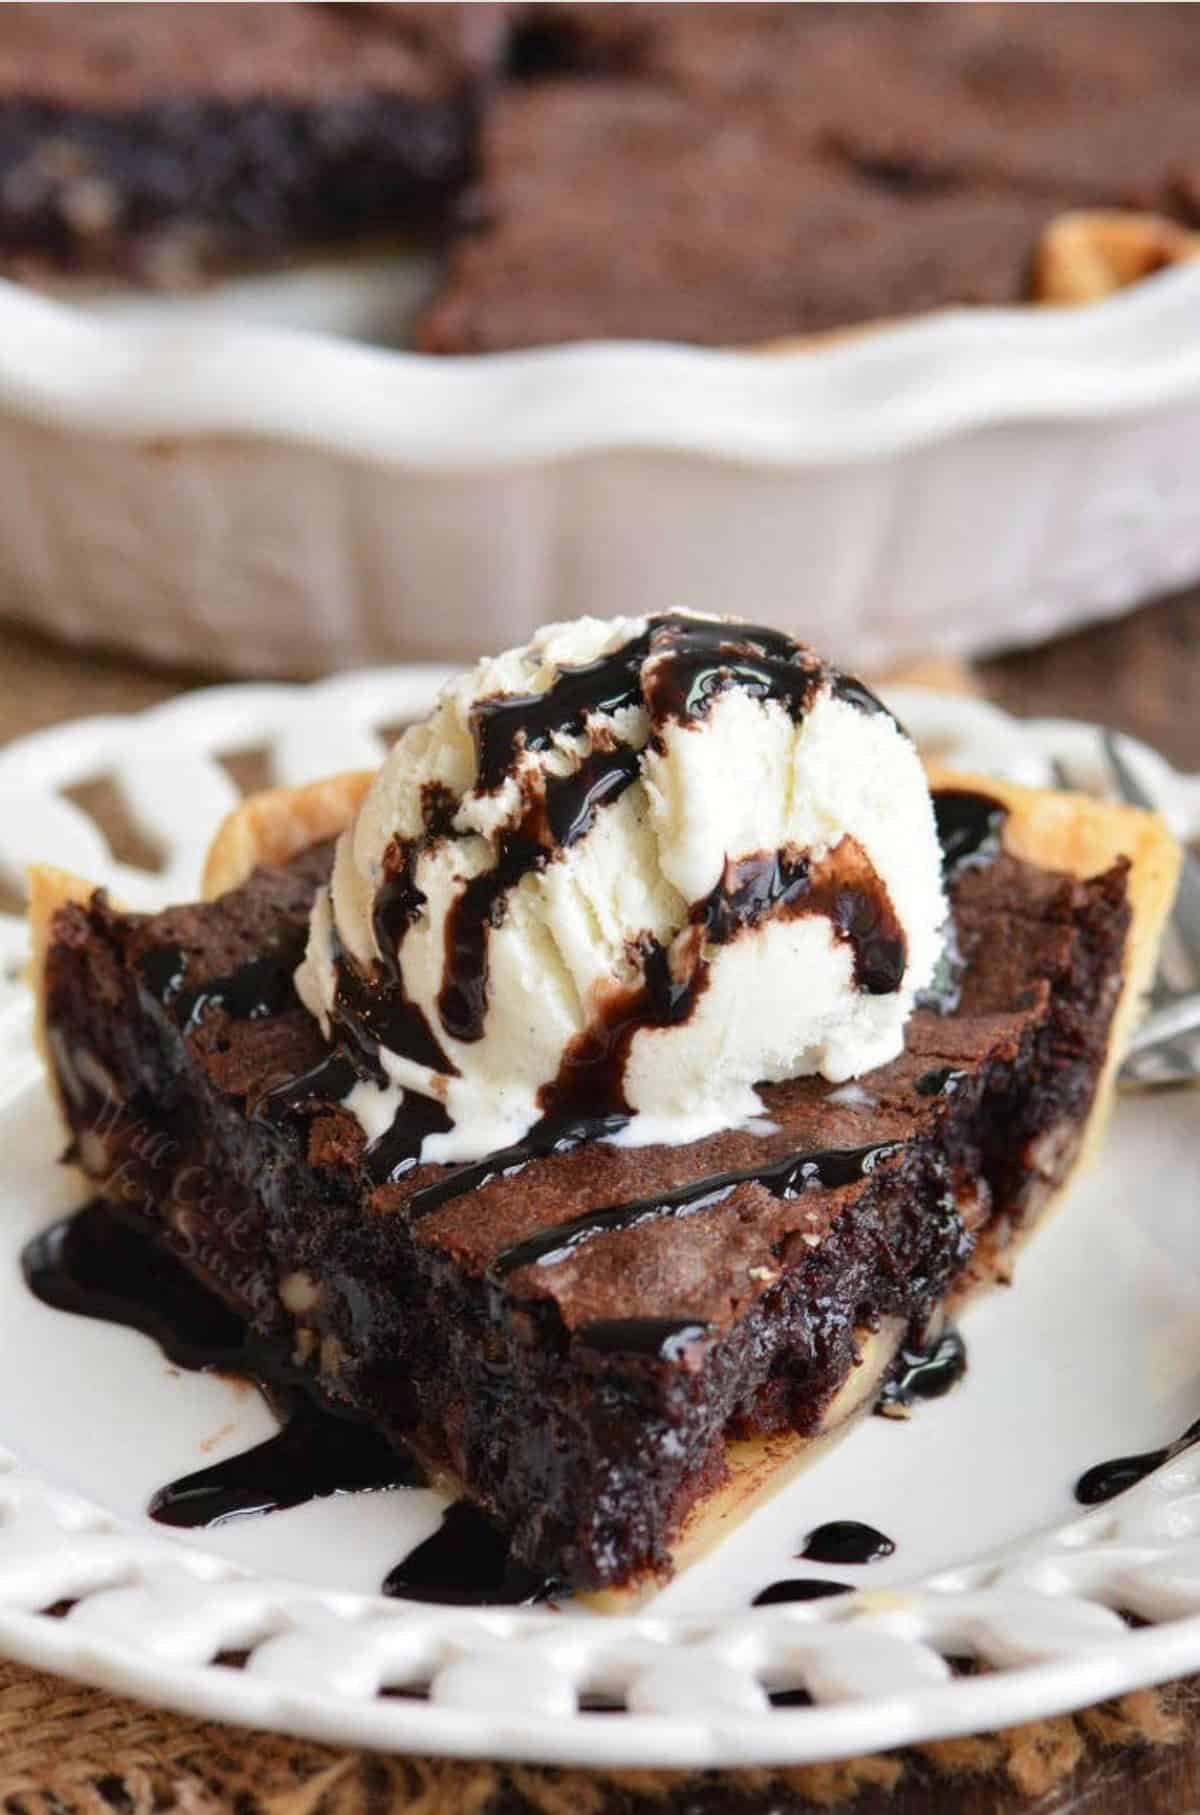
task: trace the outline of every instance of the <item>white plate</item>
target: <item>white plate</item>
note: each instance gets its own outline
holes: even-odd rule
[[[0,1648],[27,1661],[188,1710],[349,1743],[568,1762],[681,1766],[805,1760],[1014,1723],[1200,1667],[1200,1447],[1112,1503],[1086,1512],[1072,1502],[1072,1482],[1090,1463],[1167,1442],[1200,1415],[1200,1246],[1193,1209],[1200,1126],[1194,1094],[1124,1100],[1102,1166],[1021,1260],[1017,1289],[982,1301],[965,1320],[971,1367],[964,1385],[902,1426],[871,1419],[640,1615],[614,1621],[568,1610],[458,1610],[385,1601],[373,1593],[386,1570],[437,1524],[438,1502],[424,1491],[339,1499],[201,1534],[170,1534],[144,1518],[146,1495],[164,1480],[257,1441],[271,1426],[256,1398],[217,1379],[173,1372],[144,1337],[46,1309],[25,1291],[16,1263],[22,1241],[71,1203],[72,1183],[54,1164],[56,1133],[14,998],[8,1009],[8,1067],[0,1069],[0,1440],[10,1459],[0,1478]],[[28,828],[51,825],[55,787],[109,771],[116,758],[141,777],[166,764],[167,785],[135,802],[174,862],[142,894],[173,892],[217,791],[209,750],[266,739],[287,766],[324,768],[332,751],[328,690],[224,690],[130,721],[90,721],[0,755],[0,825],[23,776]],[[912,695],[899,702],[920,731],[959,755],[982,739],[998,766],[1039,767],[1056,747],[1086,769],[1095,741],[1087,727],[1053,726],[1031,737],[987,708]],[[833,1571],[793,1560],[805,1532],[828,1518],[866,1519],[896,1540],[894,1557],[864,1569]],[[346,739],[421,708],[427,684],[412,674],[339,683]],[[775,1578],[803,1572],[863,1582],[854,1599],[750,1611],[752,1594]],[[1142,759],[1184,829],[1196,825],[1197,786]],[[805,1685],[814,1707],[772,1708],[764,1691]],[[579,1712],[580,1696],[625,1698],[625,1713]],[[954,1676],[943,1659],[970,1655],[993,1667],[979,1676]],[[213,1662],[219,1652],[246,1650],[244,1670]],[[428,1699],[379,1695],[380,1687],[428,1690]],[[1132,1632],[1113,1607],[1158,1624]],[[40,1610],[74,1600],[65,1619]]]
[[[847,663],[880,666],[933,647],[964,652],[1032,640],[1200,575],[1200,529],[1190,484],[1200,432],[1199,269],[1164,272],[1105,302],[1074,309],[949,310],[821,348],[778,356],[620,342],[442,360],[340,338],[398,327],[428,267],[379,259],[233,283],[200,299],[76,306],[0,284],[0,594],[6,609],[65,635],[233,672],[310,673],[425,653],[449,660],[523,640],[542,621],[582,613],[639,612],[671,602],[719,612],[753,607]]]

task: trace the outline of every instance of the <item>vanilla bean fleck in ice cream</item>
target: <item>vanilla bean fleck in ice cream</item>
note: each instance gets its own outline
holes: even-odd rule
[[[630,1143],[691,1140],[763,1114],[756,1085],[814,1072],[842,1082],[896,1057],[916,993],[929,983],[942,946],[945,905],[933,809],[920,761],[906,735],[868,690],[777,630],[676,613],[645,619],[581,620],[542,629],[529,645],[486,660],[447,688],[430,718],[400,737],[339,844],[330,886],[318,896],[298,989],[359,1078],[345,1101],[392,1172],[415,1162],[479,1159],[542,1131],[581,1126]]]

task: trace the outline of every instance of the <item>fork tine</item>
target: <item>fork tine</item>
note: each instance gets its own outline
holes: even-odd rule
[[[1147,810],[1156,810],[1155,805],[1139,781],[1121,750],[1115,732],[1106,728],[1102,733],[1102,744],[1106,760],[1115,780],[1118,792],[1125,802]]]
[[[1192,853],[1185,850],[1171,922],[1175,937],[1192,970],[1193,984],[1200,982],[1200,862]],[[1121,797],[1127,802],[1142,808],[1156,810],[1155,804],[1135,775],[1113,732],[1106,729],[1102,735],[1104,753]]]

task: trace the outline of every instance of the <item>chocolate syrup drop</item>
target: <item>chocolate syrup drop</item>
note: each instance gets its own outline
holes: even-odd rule
[[[946,880],[951,881],[965,869],[988,863],[1001,853],[1003,827],[1009,811],[1001,802],[985,794],[969,790],[939,788],[932,795],[938,835],[943,854],[943,872]]]
[[[927,1348],[905,1344],[900,1350],[893,1373],[881,1391],[875,1410],[883,1416],[903,1416],[914,1402],[943,1396],[964,1377],[967,1367],[967,1355],[963,1339],[956,1330],[948,1330]]]
[[[560,1590],[555,1581],[512,1562],[506,1538],[474,1504],[461,1499],[446,1510],[438,1530],[393,1568],[382,1585],[382,1593],[395,1598],[451,1605],[527,1605],[548,1599]]]
[[[426,1484],[424,1473],[412,1457],[391,1448],[377,1432],[358,1421],[326,1409],[301,1389],[299,1372],[255,1341],[233,1309],[199,1283],[173,1254],[100,1198],[33,1237],[22,1253],[23,1274],[34,1296],[55,1308],[137,1329],[155,1340],[171,1363],[190,1370],[238,1373],[255,1381],[284,1426],[258,1446],[167,1485],[154,1495],[148,1511],[157,1521],[185,1529],[213,1525],[238,1517],[293,1506],[334,1493]]]
[[[963,1071],[950,1066],[943,1066],[931,1069],[922,1074],[915,1080],[913,1088],[919,1095],[927,1097],[937,1096],[951,1089],[965,1075]]]
[[[752,1606],[762,1606],[811,1601],[855,1592],[851,1585],[820,1578],[785,1578],[772,1583],[753,1598]]]
[[[1088,1506],[1105,1503],[1139,1483],[1154,1471],[1200,1441],[1200,1420],[1171,1443],[1155,1450],[1105,1461],[1088,1469],[1076,1482],[1074,1494],[1077,1501]]]
[[[423,1472],[370,1427],[325,1411],[297,1396],[282,1428],[276,1434],[248,1450],[180,1478],[155,1491],[148,1506],[149,1516],[160,1523],[183,1529],[212,1528],[240,1518],[282,1510],[331,1495],[427,1485]]]
[[[690,917],[703,931],[705,943],[724,944],[766,917],[791,917],[808,913],[827,916],[837,936],[852,948],[856,985],[869,994],[891,993],[899,988],[905,969],[906,939],[885,887],[864,852],[851,841],[843,840],[833,861],[814,868],[807,853],[790,849],[755,854],[727,864],[722,880]]]
[[[864,1565],[885,1559],[895,1552],[895,1544],[891,1539],[871,1526],[857,1521],[829,1521],[810,1532],[798,1556],[806,1560],[836,1565]]]

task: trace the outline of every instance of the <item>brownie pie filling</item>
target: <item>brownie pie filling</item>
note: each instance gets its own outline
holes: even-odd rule
[[[563,1099],[516,1146],[468,1164],[422,1164],[419,1137],[384,1154],[344,1105],[357,1056],[329,1043],[293,991],[316,892],[331,874],[333,845],[317,845],[213,901],[148,916],[118,913],[101,894],[57,910],[45,970],[47,1040],[77,1161],[146,1243],[164,1245],[235,1314],[232,1323],[318,1395],[453,1482],[505,1530],[517,1563],[577,1588],[601,1588],[667,1572],[673,1543],[692,1505],[722,1480],[731,1439],[819,1429],[830,1403],[851,1377],[864,1333],[893,1323],[919,1345],[956,1291],[1005,1267],[1005,1250],[1070,1170],[1104,1059],[1129,921],[1124,863],[1085,883],[1020,860],[1002,850],[1004,809],[988,797],[948,789],[935,796],[954,930],[950,958],[907,1022],[901,1056],[840,1086],[813,1075],[760,1087],[764,1118],[687,1143],[615,1146]],[[732,879],[731,899],[787,889],[779,869]],[[577,787],[572,814],[597,810]]]

